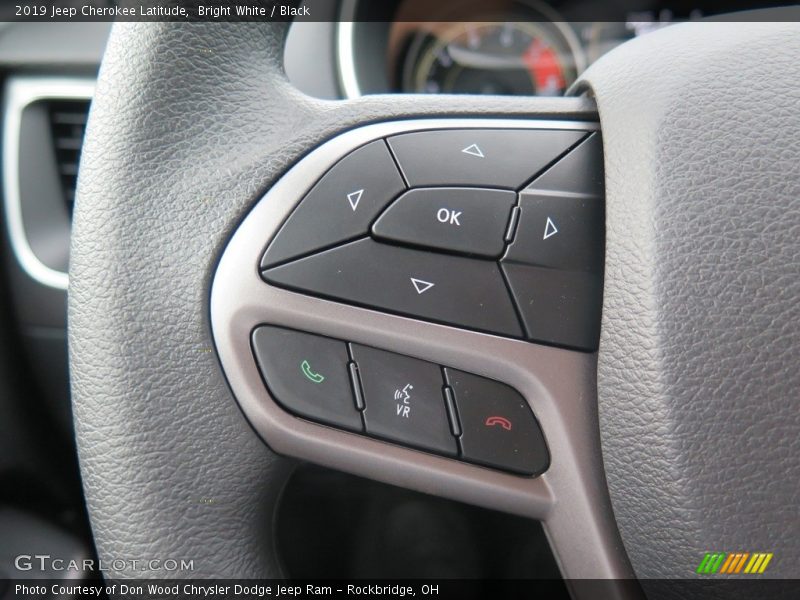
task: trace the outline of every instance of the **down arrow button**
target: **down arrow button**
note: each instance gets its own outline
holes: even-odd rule
[[[266,270],[262,275],[270,284],[401,314],[521,338],[522,330],[497,262],[422,251],[379,243],[368,238],[352,242]]]
[[[412,277],[411,281],[418,294],[422,294],[430,289],[435,285],[434,283],[425,281]]]

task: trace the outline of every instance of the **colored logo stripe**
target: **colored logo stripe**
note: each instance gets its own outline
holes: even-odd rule
[[[732,574],[737,573],[740,571],[749,555],[749,553],[730,553],[720,572],[723,574]]]
[[[732,553],[708,552],[704,556],[696,571],[699,574],[759,574],[764,573],[773,556],[773,553]]]
[[[697,573],[712,574],[717,572],[726,556],[726,553],[706,553],[697,570]]]
[[[764,572],[773,555],[772,553],[757,553],[752,555],[752,558],[745,568],[744,573],[759,574]]]
[[[730,568],[732,564],[736,563],[741,555],[737,554],[730,553],[720,569],[720,573],[728,573]]]
[[[735,568],[732,572],[739,574],[738,573],[740,572],[744,565],[750,554],[748,553],[743,553]]]

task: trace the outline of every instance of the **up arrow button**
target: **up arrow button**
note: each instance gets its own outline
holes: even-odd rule
[[[477,128],[430,130],[395,135],[387,139],[410,188],[444,186],[469,186],[516,190],[520,189],[587,135],[585,131],[562,129],[532,129],[521,127],[502,129],[498,128],[488,129]]]

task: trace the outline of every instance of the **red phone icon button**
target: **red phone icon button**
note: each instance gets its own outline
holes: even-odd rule
[[[486,419],[484,424],[487,427],[499,426],[508,431],[512,431],[512,425],[511,421],[503,417],[499,416],[491,416]]]

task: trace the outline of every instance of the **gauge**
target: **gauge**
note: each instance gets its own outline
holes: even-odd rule
[[[496,22],[451,23],[446,29],[417,35],[410,46],[403,69],[402,86],[404,91],[422,93],[448,93],[559,96],[576,77],[576,59],[561,38],[559,31],[546,22]]]

